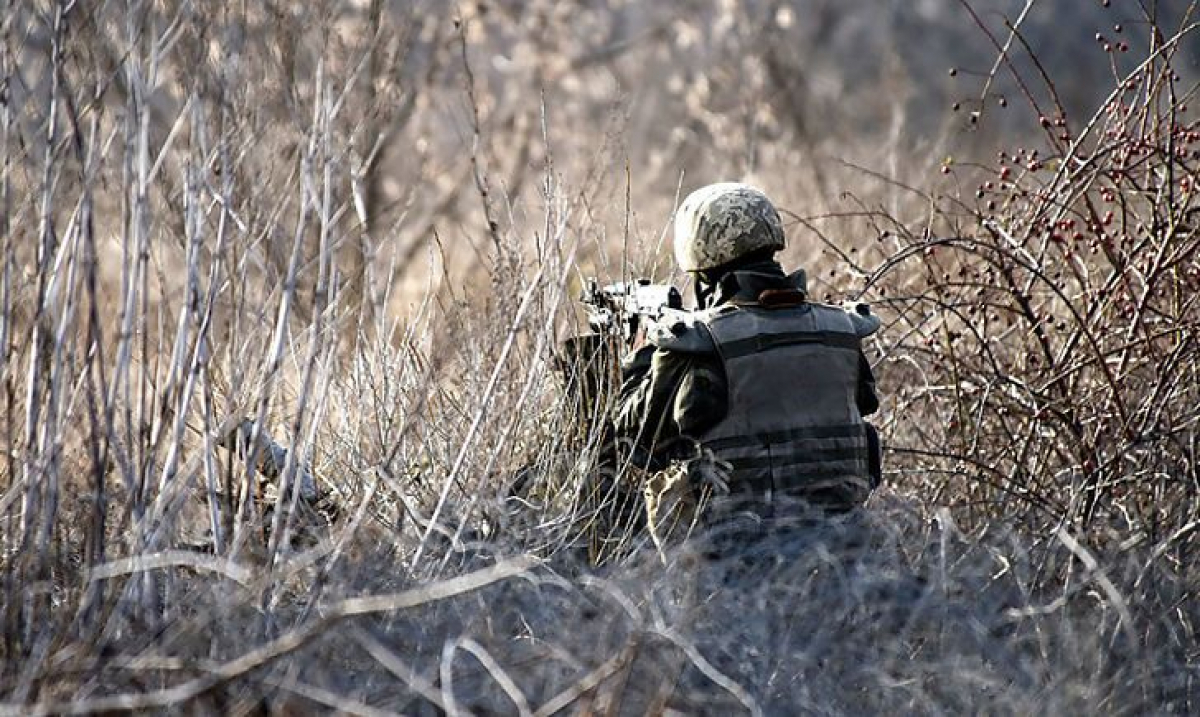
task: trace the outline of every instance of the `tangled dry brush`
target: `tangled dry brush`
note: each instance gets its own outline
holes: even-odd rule
[[[651,2],[317,2],[312,4],[39,0],[0,3],[0,437],[0,624],[0,714],[59,714],[139,709],[183,713],[818,713],[1196,713],[1200,708],[1196,547],[1200,544],[1200,110],[1196,3],[1164,0],[867,3],[806,0]],[[580,392],[559,343],[582,328],[572,300],[584,276],[672,279],[663,231],[679,193],[720,177],[756,181],[785,208],[792,240],[784,262],[807,265],[817,298],[869,300],[886,324],[869,349],[886,399],[879,419],[888,449],[886,482],[860,515],[815,521],[799,509],[752,540],[731,524],[657,551],[637,532],[598,536],[586,485],[611,384]]]

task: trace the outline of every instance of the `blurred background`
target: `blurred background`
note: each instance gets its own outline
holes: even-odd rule
[[[903,189],[928,177],[943,161],[975,161],[1036,131],[1037,109],[1051,113],[1050,91],[1034,78],[1018,86],[1010,69],[1027,78],[1052,76],[1057,97],[1072,119],[1089,116],[1150,42],[1142,5],[1167,29],[1184,22],[1187,0],[920,1],[832,0],[598,0],[465,2],[364,0],[336,2],[167,3],[108,2],[75,8],[67,25],[65,83],[74,87],[102,135],[124,116],[145,110],[145,148],[160,165],[146,199],[155,206],[146,226],[157,245],[178,242],[183,232],[178,217],[189,145],[225,148],[205,168],[231,172],[219,180],[249,233],[261,236],[250,249],[264,272],[285,273],[291,234],[272,215],[303,152],[317,86],[338,109],[331,119],[335,203],[358,201],[339,216],[338,264],[357,300],[369,309],[403,315],[434,281],[469,284],[489,259],[478,239],[483,216],[475,176],[487,182],[491,219],[508,238],[528,246],[545,205],[547,180],[572,189],[584,201],[573,230],[588,232],[580,258],[589,271],[612,274],[617,247],[637,247],[619,266],[668,272],[661,237],[678,196],[709,182],[735,178],[758,184],[793,216],[791,261],[824,265],[815,236],[794,220],[882,207],[908,221],[928,207]],[[45,151],[53,5],[15,2],[5,9],[6,63],[10,159],[27,168]],[[95,211],[108,247],[118,234],[122,191],[109,182],[96,193],[106,211]],[[110,152],[93,170],[114,179],[129,169]],[[9,210],[20,216],[21,190],[33,188],[35,174],[14,181]],[[1200,48],[1189,42],[1175,66],[1196,71]],[[839,244],[865,243],[863,237],[825,225]],[[1104,53],[1103,44],[1125,43],[1136,51]],[[144,64],[125,65],[130,52],[145,53]],[[1007,63],[997,62],[1001,45],[1013,50]],[[118,133],[108,141],[134,141]]]

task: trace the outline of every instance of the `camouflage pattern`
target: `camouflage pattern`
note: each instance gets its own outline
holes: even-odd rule
[[[677,212],[674,225],[674,251],[677,262],[682,269],[689,272],[702,271],[722,266],[750,252],[761,249],[781,250],[785,245],[782,224],[778,213],[768,198],[758,189],[742,183],[717,183],[694,191],[682,203]]]
[[[653,473],[643,486],[643,494],[648,530],[657,549],[662,553],[670,546],[677,544],[688,537],[697,525],[701,511],[697,493],[689,483],[686,468],[677,462],[664,470]]]
[[[728,480],[733,468],[701,445],[696,445],[694,455],[679,461],[653,475],[644,483],[643,492],[647,518],[647,526],[653,541],[661,554],[669,546],[677,544],[690,536],[697,527],[716,524],[713,520],[728,517],[729,509],[744,507],[744,500],[732,495]]]

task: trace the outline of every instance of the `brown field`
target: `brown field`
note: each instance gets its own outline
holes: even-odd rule
[[[0,715],[143,711],[210,714],[902,713],[1195,714],[1200,710],[1200,95],[1200,6],[1189,0],[923,0],[900,4],[844,0],[570,0],[277,2],[0,0]],[[576,299],[586,277],[688,283],[671,265],[669,225],[678,198],[700,185],[728,178],[756,183],[778,202],[790,237],[783,264],[806,267],[816,299],[869,301],[885,325],[867,349],[881,383],[886,480],[861,514],[743,545],[714,533],[659,551],[637,530],[598,535],[588,490],[609,384],[585,402],[564,373],[560,342],[587,328]],[[270,481],[225,440],[241,419],[286,447]]]

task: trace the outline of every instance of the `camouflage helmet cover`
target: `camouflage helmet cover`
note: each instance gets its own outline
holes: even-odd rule
[[[749,185],[738,183],[719,183],[703,187],[691,193],[682,203],[677,211],[674,226],[674,254],[679,265],[684,271],[695,272],[719,267],[753,251],[764,249],[781,250],[785,245],[782,225],[778,212],[763,192]]]

